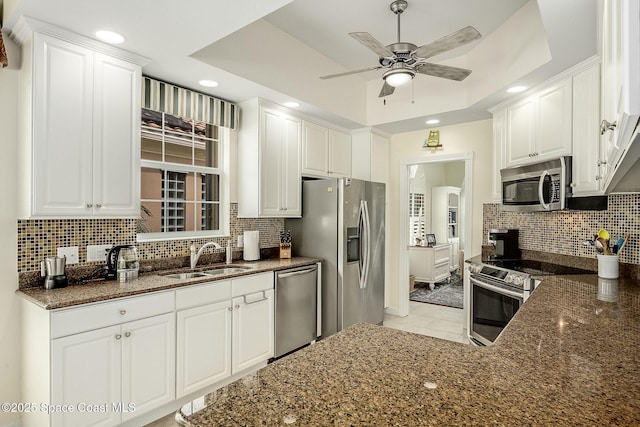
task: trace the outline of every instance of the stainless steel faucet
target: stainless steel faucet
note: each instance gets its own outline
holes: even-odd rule
[[[223,249],[218,243],[214,242],[208,242],[202,245],[199,250],[196,251],[196,247],[193,241],[190,246],[190,269],[194,269],[205,248],[213,246],[216,249]]]

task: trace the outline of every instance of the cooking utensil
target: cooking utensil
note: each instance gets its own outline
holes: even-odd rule
[[[620,244],[617,253],[620,253],[626,244],[629,238],[629,234],[626,234],[624,238],[624,240],[621,245]]]
[[[601,239],[609,240],[610,238],[610,234],[607,230],[603,229],[600,229],[598,233],[598,238],[603,238]]]
[[[611,251],[609,245],[609,240],[601,237],[598,237],[597,242],[601,244],[602,246],[604,255],[611,255]]]
[[[596,249],[599,254],[604,254],[605,250],[603,245],[600,241],[601,239],[597,238],[599,239],[595,240],[594,245]]]

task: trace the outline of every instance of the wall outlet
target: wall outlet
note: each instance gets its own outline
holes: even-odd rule
[[[87,245],[87,262],[93,262],[95,261],[100,262],[106,262],[106,258],[108,253],[112,247],[112,245]]]
[[[69,247],[57,247],[57,256],[66,256],[66,265],[75,264],[79,262],[79,246],[73,246]]]

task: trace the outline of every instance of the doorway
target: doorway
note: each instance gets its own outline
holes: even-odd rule
[[[399,258],[398,315],[403,317],[410,314],[409,296],[410,292],[410,248],[415,245],[415,237],[421,233],[425,235],[440,235],[440,241],[449,243],[450,235],[455,235],[460,249],[466,256],[471,256],[472,240],[471,226],[472,222],[472,197],[473,153],[463,153],[448,155],[438,155],[425,158],[409,159],[402,161],[400,168],[400,231],[398,252]],[[444,231],[432,232],[433,215],[431,204],[433,200],[433,187],[450,187],[460,189],[456,216],[457,229],[453,231],[448,223]],[[463,292],[463,323],[466,327],[468,316],[469,289],[465,284]],[[422,184],[415,185],[422,179],[420,175],[424,175],[423,193],[418,192]],[[463,271],[463,260],[458,259],[459,269]],[[441,215],[449,217],[449,210]],[[422,216],[420,212],[420,203],[422,203]]]

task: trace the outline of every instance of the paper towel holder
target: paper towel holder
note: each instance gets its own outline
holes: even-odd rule
[[[252,261],[259,260],[260,258],[259,235],[259,231],[244,231],[243,236],[243,259],[246,261]]]

